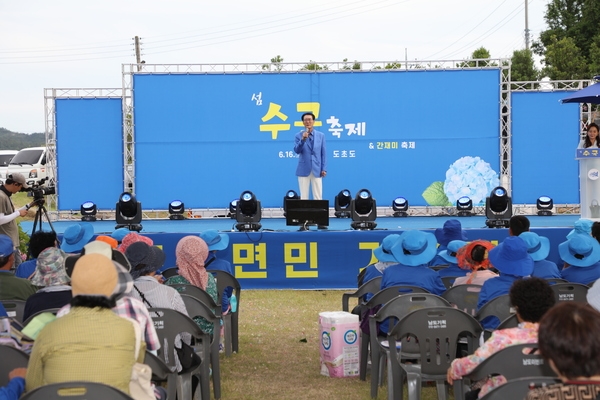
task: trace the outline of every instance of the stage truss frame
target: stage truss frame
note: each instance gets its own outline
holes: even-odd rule
[[[511,77],[511,66],[510,59],[475,59],[473,60],[438,60],[405,62],[397,61],[335,62],[284,63],[228,63],[206,64],[122,64],[122,87],[109,89],[45,89],[46,142],[48,147],[48,168],[52,177],[56,178],[56,133],[55,100],[62,98],[122,98],[123,119],[123,152],[124,174],[123,191],[129,191],[135,194],[135,135],[133,93],[133,78],[135,74],[229,74],[332,73],[341,72],[348,73],[403,71],[424,72],[432,70],[500,69],[500,92],[499,105],[500,117],[500,183],[511,193],[512,163],[511,156],[512,142],[511,93],[529,91],[574,91],[582,89],[593,82],[585,80],[512,82]],[[409,215],[424,216],[455,215],[455,207],[439,207],[422,206],[409,208]],[[206,209],[189,210],[190,217],[219,218],[227,214],[227,209]],[[591,106],[580,104],[580,123],[583,136],[585,134],[585,124],[592,118]],[[513,205],[515,214],[535,214],[535,204]],[[558,213],[579,213],[579,204],[554,205]],[[263,216],[275,218],[282,216],[282,209],[272,208],[263,210]],[[71,219],[78,210],[51,211],[57,218],[64,217]],[[162,216],[166,210],[144,210],[145,217]],[[49,209],[56,210],[58,194],[48,196]],[[378,216],[387,216],[393,214],[391,207],[378,207]],[[474,214],[482,216],[485,212],[483,207],[474,207]]]

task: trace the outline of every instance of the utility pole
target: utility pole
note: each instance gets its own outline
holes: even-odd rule
[[[524,0],[525,2],[525,44],[526,50],[529,50],[530,36],[530,32],[528,26],[528,0]]]
[[[140,45],[140,41],[138,36],[135,36],[134,39],[135,45],[135,49],[137,68],[138,72],[142,71],[141,70],[141,65],[142,63],[141,58]]]

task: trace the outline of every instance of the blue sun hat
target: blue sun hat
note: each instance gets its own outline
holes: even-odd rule
[[[379,262],[399,262],[392,253],[392,247],[396,244],[399,239],[401,235],[397,234],[392,234],[385,237],[382,241],[379,247],[375,248],[373,251],[373,253]]]
[[[546,259],[549,253],[550,249],[550,240],[546,237],[540,236],[536,233],[532,232],[523,232],[518,236],[526,242],[527,246],[527,251],[534,261],[538,261]]]
[[[596,239],[587,235],[577,234],[566,241],[558,245],[559,254],[562,260],[570,265],[577,267],[588,267],[600,261],[600,245]]]
[[[432,233],[415,230],[411,230],[402,233],[396,243],[391,249],[392,253],[397,261],[403,265],[412,266],[416,266],[429,263],[435,256],[437,252],[436,245],[436,238]]]
[[[2,234],[0,234],[0,257],[2,258],[10,256],[10,254],[13,254],[14,250],[14,246],[12,240],[9,236]]]
[[[71,253],[80,252],[87,243],[89,243],[94,235],[94,229],[92,224],[84,222],[81,222],[67,227],[63,234],[63,239],[60,248],[67,253]]]
[[[534,266],[534,261],[527,251],[527,244],[523,239],[517,236],[509,236],[504,241],[494,248],[489,251],[489,259],[493,267],[505,274],[520,277],[528,276],[532,274]]]
[[[116,240],[120,244],[125,236],[131,232],[128,228],[121,228],[117,229],[109,236]]]
[[[574,224],[574,229],[567,234],[567,239],[571,239],[573,236],[578,234],[591,235],[591,229],[593,224],[593,220],[583,219],[578,219]]]
[[[223,250],[227,248],[229,243],[229,236],[225,233],[220,233],[216,230],[207,230],[200,234],[200,238],[206,242],[209,251],[218,251]]]
[[[457,253],[459,249],[467,244],[467,242],[462,240],[453,240],[447,244],[447,249],[440,252],[439,256],[450,263],[457,264]]]
[[[467,237],[465,233],[462,229],[461,223],[456,219],[449,219],[444,223],[443,228],[437,228],[434,232],[435,237],[438,243],[442,246],[447,246],[451,241],[456,240],[461,240],[466,241]]]

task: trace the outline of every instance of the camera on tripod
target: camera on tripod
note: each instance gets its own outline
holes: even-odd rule
[[[43,203],[45,195],[51,195],[56,193],[55,186],[46,187],[48,186],[42,186],[49,178],[44,178],[32,184],[28,189],[26,189],[28,197],[33,197],[34,201],[39,204],[39,203]]]

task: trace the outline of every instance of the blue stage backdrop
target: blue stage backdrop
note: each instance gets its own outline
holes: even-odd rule
[[[293,151],[294,135],[303,129],[300,119],[302,112],[311,111],[317,116],[316,129],[325,133],[327,142],[328,174],[324,181],[324,195],[332,206],[335,195],[346,187],[354,195],[360,188],[369,188],[380,205],[389,205],[396,196],[404,196],[413,205],[448,205],[464,194],[481,201],[498,182],[499,162],[499,70],[382,71],[365,72],[250,74],[134,74],[133,89],[136,153],[136,195],[145,208],[165,209],[170,201],[177,199],[194,208],[225,207],[244,190],[252,190],[262,202],[262,207],[281,207],[285,191],[299,187],[295,173],[297,159]],[[168,190],[156,188],[165,184],[171,186]]]
[[[56,117],[57,188],[59,210],[79,210],[82,203],[88,200],[94,201],[99,209],[113,209],[117,200],[123,189],[122,102],[121,98],[107,99],[109,98],[97,99],[86,98],[56,99],[55,105]]]
[[[579,142],[579,104],[562,104],[558,101],[567,96],[570,92],[560,91],[558,92],[520,92],[512,93],[512,201],[517,204],[534,204],[539,196],[550,196],[555,203],[568,204],[579,204],[578,163],[575,159],[575,150]]]

